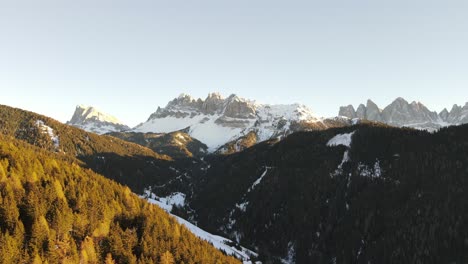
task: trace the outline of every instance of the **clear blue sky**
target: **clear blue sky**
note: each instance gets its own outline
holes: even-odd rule
[[[61,121],[69,120],[77,104],[93,105],[116,116],[130,125],[145,121],[152,112],[183,92],[204,98],[210,91],[218,91],[225,95],[233,93],[267,103],[304,103],[321,116],[335,116],[340,105],[357,104],[371,97],[381,108],[399,96],[412,100],[418,100],[437,111],[454,103],[463,104],[468,101],[468,1],[432,0],[349,0],[335,1],[213,0],[184,1],[178,0],[152,1],[86,0],[74,1],[58,0],[0,1],[0,104],[16,106],[51,116]]]

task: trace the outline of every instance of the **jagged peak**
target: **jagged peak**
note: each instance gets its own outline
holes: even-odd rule
[[[71,124],[77,124],[85,122],[88,120],[93,120],[103,122],[111,123],[115,124],[124,125],[122,122],[115,117],[111,115],[101,111],[95,107],[81,104],[76,106],[76,109],[70,121]]]
[[[211,99],[220,99],[220,100],[224,99],[222,95],[218,92],[213,92],[209,93],[206,99],[206,100]]]
[[[452,107],[451,112],[456,111],[462,108],[456,104],[455,103]]]
[[[366,108],[372,107],[370,108],[374,107],[380,110],[380,109],[377,104],[370,99],[368,99],[366,103]]]
[[[188,99],[192,100],[194,98],[190,95],[185,93],[181,93],[178,97],[178,99]]]
[[[393,101],[409,102],[407,100],[402,97],[398,97]]]

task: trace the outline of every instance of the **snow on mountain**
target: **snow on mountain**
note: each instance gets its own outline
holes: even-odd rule
[[[46,125],[45,125],[44,121],[40,120],[37,120],[35,123],[38,128],[39,128],[41,132],[48,135],[53,143],[56,150],[58,150],[60,145],[60,141],[58,136],[56,135],[54,130],[50,127]]]
[[[454,125],[458,125],[468,123],[468,103],[461,107],[455,104],[450,112],[446,109],[440,112],[439,114],[430,110],[420,102],[416,102],[414,101],[410,103],[403,98],[399,97],[383,109],[378,108],[378,106],[369,99],[365,107],[362,103],[355,112],[353,105],[341,107],[340,106],[339,115],[351,118],[355,118],[386,123],[390,125],[402,127],[409,127],[433,131],[445,126]]]
[[[93,107],[83,106],[85,105],[78,105],[70,121],[67,122],[67,124],[83,129],[87,131],[99,134],[103,134],[111,132],[118,132],[123,131],[131,129],[113,116],[102,112]]]
[[[350,133],[339,134],[335,136],[328,141],[326,145],[331,147],[332,146],[336,146],[341,145],[345,146],[349,148],[351,144],[352,138],[352,134],[353,136],[354,132]]]
[[[139,125],[133,130],[137,132],[147,132],[166,133],[178,130],[185,130],[193,137],[206,144],[211,152],[217,150],[220,146],[247,134],[253,130],[256,134],[259,141],[285,135],[298,130],[301,125],[306,124],[310,126],[317,124],[321,127],[325,127],[323,119],[315,116],[310,109],[300,104],[283,105],[274,105],[262,104],[233,95],[226,98],[217,93],[211,93],[205,100],[192,98],[190,95],[182,94],[177,98],[169,102],[165,108],[158,108],[156,112],[152,114],[146,122]]]
[[[202,239],[207,241],[212,244],[216,248],[225,251],[229,255],[235,256],[237,258],[242,260],[244,264],[251,264],[250,258],[259,256],[255,252],[240,246],[233,246],[236,244],[231,240],[220,236],[214,235],[205,231],[186,220],[178,216],[171,214],[179,223],[183,225],[190,230],[193,234]],[[154,194],[147,190],[142,198],[147,199],[148,202],[159,206],[170,214],[171,210],[174,205],[181,206],[185,206],[185,194],[177,192],[172,194],[167,197],[158,197]],[[257,264],[261,264],[259,261]]]

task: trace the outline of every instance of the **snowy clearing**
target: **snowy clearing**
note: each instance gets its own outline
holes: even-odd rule
[[[352,135],[356,132],[354,131],[350,133],[339,134],[335,136],[328,141],[326,145],[329,147],[342,145],[345,146],[349,148],[351,145],[352,139]]]

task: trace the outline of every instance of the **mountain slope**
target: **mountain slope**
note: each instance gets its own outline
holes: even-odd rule
[[[158,153],[169,155],[171,157],[176,158],[197,157],[201,157],[207,154],[207,146],[201,142],[193,138],[182,130],[169,133],[156,133],[118,132],[108,133],[108,135],[115,137],[147,147]]]
[[[0,133],[11,136],[42,148],[75,156],[80,156],[95,155],[101,153],[112,152],[119,155],[135,155],[152,157],[160,159],[170,159],[169,157],[155,153],[149,149],[139,145],[108,136],[100,136],[93,133],[89,133],[77,128],[63,124],[51,118],[31,112],[16,108],[0,105]]]
[[[179,263],[240,263],[235,258],[225,256],[206,242],[199,240],[188,230],[158,207],[151,205],[130,192],[130,190],[76,165],[72,158],[34,147],[10,137],[0,135],[0,254],[2,263],[102,263],[114,260],[118,263],[154,263],[169,259]]]
[[[190,180],[192,188],[185,191],[187,199],[185,209],[200,226],[213,233],[224,234],[259,253],[265,262],[289,258],[298,263],[461,263],[468,261],[467,229],[462,223],[468,221],[468,215],[464,209],[468,204],[468,182],[465,176],[468,171],[468,125],[445,128],[434,134],[412,129],[402,129],[379,125],[358,125],[350,127],[320,131],[295,133],[278,142],[263,142],[241,152],[224,156],[207,156],[200,165],[200,170],[191,169]],[[168,189],[153,188],[153,193],[177,191],[177,185]]]
[[[166,155],[160,155],[149,149],[140,145],[109,136],[92,133],[61,123],[45,116],[15,108],[0,105],[0,134],[11,136],[46,150],[54,151],[62,155],[75,157],[82,161],[86,167],[92,169],[96,172],[130,187],[135,193],[143,193],[144,188],[150,185],[157,185],[176,177],[173,166],[172,158]]]
[[[116,118],[108,114],[102,112],[93,107],[78,105],[70,121],[67,122],[67,124],[83,129],[87,131],[99,134],[103,134],[111,132],[118,132],[130,130],[131,129]]]
[[[298,104],[288,105],[270,105],[260,104],[234,95],[224,98],[219,94],[211,92],[205,100],[195,99],[188,95],[183,94],[168,103],[165,108],[160,108],[150,116],[146,122],[139,125],[133,130],[137,132],[145,132],[166,133],[181,130],[186,130],[190,136],[199,140],[208,146],[210,152],[214,152],[223,145],[254,132],[258,142],[287,135],[296,131],[311,129],[321,129],[329,127],[329,123],[337,124],[336,120],[331,121],[316,117],[307,107]],[[350,122],[343,120],[342,127]]]

